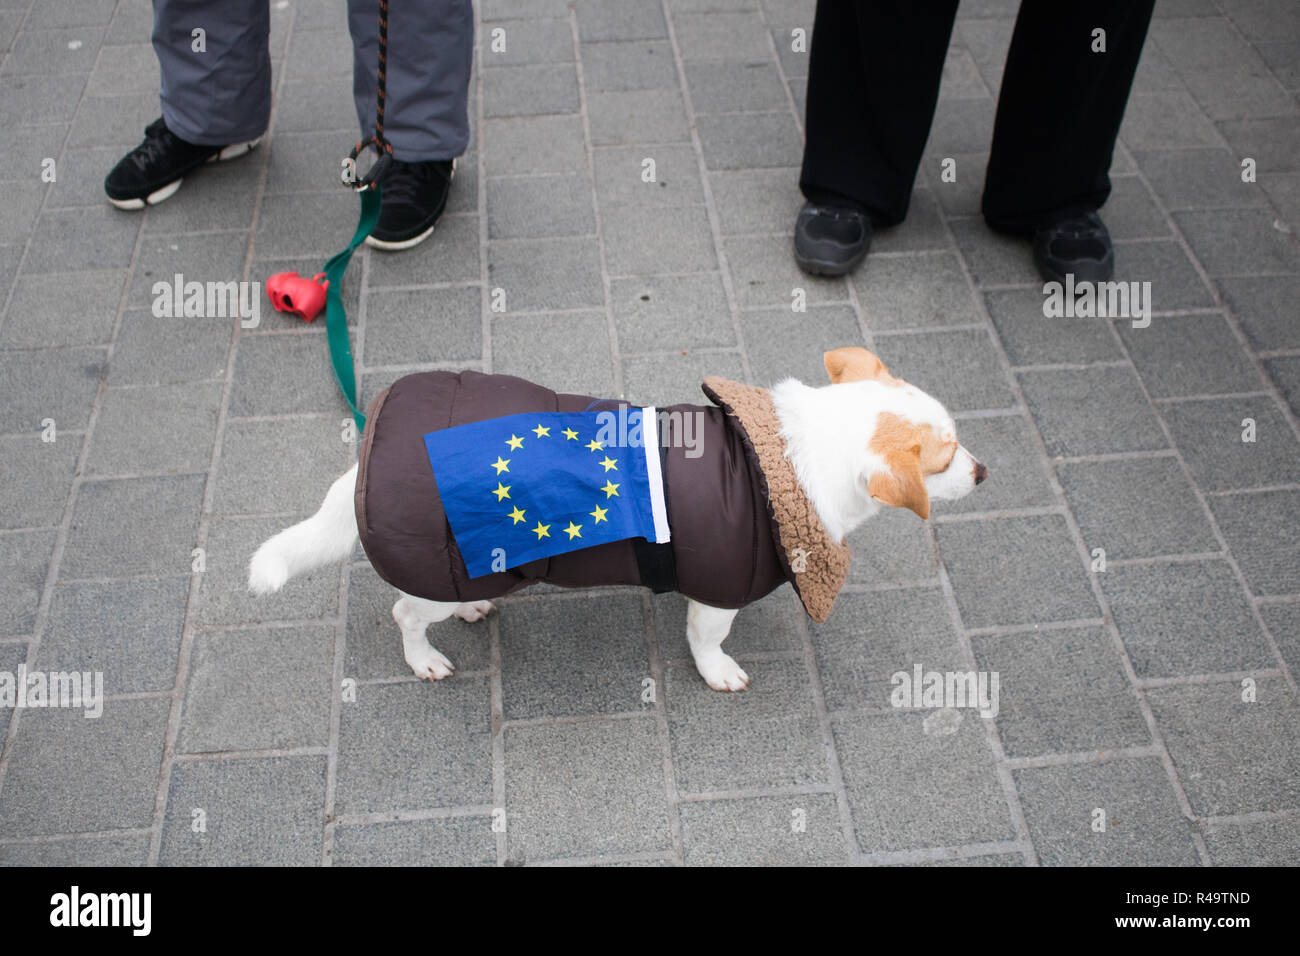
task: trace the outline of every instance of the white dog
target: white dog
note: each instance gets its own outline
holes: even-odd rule
[[[824,360],[832,384],[814,388],[789,378],[768,391],[715,379],[706,381],[706,392],[727,411],[708,410],[740,430],[753,470],[763,472],[757,486],[772,497],[757,504],[771,520],[773,546],[764,541],[781,576],[759,587],[759,598],[782,580],[791,580],[813,619],[824,620],[848,570],[844,537],[885,506],[906,508],[928,519],[931,500],[959,499],[984,480],[988,471],[958,442],[953,418],[936,399],[890,374],[876,355],[852,346],[826,353]],[[250,560],[249,588],[258,595],[278,591],[292,576],[350,557],[358,538],[358,514],[362,501],[355,466],[333,483],[318,513],[265,541]],[[687,637],[699,674],[715,690],[736,691],[747,688],[749,676],[722,648],[739,607],[713,607],[693,595],[712,592],[704,586],[684,582],[674,587],[688,596]],[[476,622],[494,608],[489,600],[437,601],[402,592],[391,611],[402,633],[405,660],[419,678],[440,679],[451,674],[454,665],[428,643],[426,627],[453,615]],[[700,501],[700,487],[690,487],[691,497],[673,497],[669,474],[667,510],[674,541],[692,531],[681,516],[728,512],[734,501]],[[681,549],[678,563],[702,560],[726,574],[721,565],[728,541],[717,541],[718,553],[700,555],[701,544],[728,534],[706,530],[689,550]],[[490,597],[542,578],[536,575],[503,582]],[[367,435],[376,427],[379,400],[372,406]],[[597,583],[646,583],[639,580],[609,579]],[[370,509],[393,504],[371,501]]]

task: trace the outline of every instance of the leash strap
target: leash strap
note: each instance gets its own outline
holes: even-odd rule
[[[376,184],[360,192],[361,210],[356,232],[346,248],[328,260],[324,269],[328,283],[326,299],[326,320],[328,344],[336,378],[352,412],[359,433],[364,432],[365,416],[358,408],[354,362],[349,339],[346,315],[341,296],[342,280],[354,251],[374,229],[379,217],[381,206],[381,188]]]

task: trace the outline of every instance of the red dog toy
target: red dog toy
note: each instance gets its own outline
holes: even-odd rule
[[[272,276],[266,281],[267,294],[274,307],[278,311],[295,313],[308,322],[312,322],[325,306],[328,281],[321,282],[325,275],[323,271],[310,279],[300,276],[297,271],[280,273]]]

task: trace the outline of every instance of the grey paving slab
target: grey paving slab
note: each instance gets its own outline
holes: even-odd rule
[[[968,324],[982,321],[977,300],[961,272],[958,256],[951,252],[930,251],[911,256],[892,257],[870,256],[852,278],[868,326],[872,331]]]
[[[701,381],[707,376],[718,375],[738,381],[746,378],[743,360],[738,351],[706,352],[689,352],[685,354],[674,353],[660,356],[625,359],[622,365],[625,397],[630,401],[661,406],[679,403],[704,404],[708,401],[701,391]]]
[[[1295,806],[1300,778],[1300,756],[1293,745],[1300,720],[1300,709],[1280,678],[1258,680],[1255,701],[1246,703],[1244,689],[1235,682],[1156,688],[1146,695],[1194,813],[1207,816],[1278,810]]]
[[[400,255],[373,252],[369,257],[367,282],[370,289],[387,286],[480,281],[479,220],[475,215],[453,214],[440,219],[432,236],[419,246]],[[352,289],[359,289],[359,271],[352,279]],[[368,300],[368,307],[373,311],[375,300],[372,295]],[[348,305],[350,320],[354,310]]]
[[[508,116],[565,113],[578,111],[579,95],[576,72],[573,65],[548,64],[535,66],[500,67],[484,73],[484,116]]]
[[[603,313],[591,311],[547,315],[498,317],[492,323],[493,349],[493,371],[545,382],[552,390],[598,397],[614,397],[614,378],[607,323]]]
[[[90,839],[68,839],[0,845],[0,866],[27,867],[41,866],[90,867],[143,866],[148,862],[150,835],[145,833],[116,837],[106,837]]]
[[[478,64],[485,69],[501,66],[570,62],[574,61],[572,32],[568,20],[564,18],[501,20],[478,38],[476,57]]]
[[[53,548],[56,532],[54,528],[46,531],[29,531],[0,535],[0,634],[29,635],[34,631],[36,613],[47,575],[49,559]]]
[[[945,733],[927,733],[924,714],[905,712],[888,715],[838,718],[834,722],[834,734],[858,844],[863,853],[1014,839],[1014,831],[980,718],[969,712],[959,712],[963,718]]]
[[[605,254],[609,274],[620,276],[691,272],[702,269],[711,271],[716,268],[716,253],[706,208],[702,206],[637,209],[621,216],[616,210],[602,216],[605,238]]]
[[[1140,150],[1134,157],[1168,210],[1220,208],[1235,208],[1267,205],[1267,198],[1258,183],[1243,182],[1241,159],[1232,152],[1221,147],[1183,150]]]
[[[1136,697],[1108,635],[1099,628],[1066,628],[1036,632],[972,637],[971,643],[979,670],[999,674],[997,726],[1003,750],[1011,759],[1054,753],[1093,752],[1151,745],[1151,738]]]
[[[724,645],[727,653],[741,661],[748,655],[767,653],[790,655],[790,667],[798,666],[796,656],[802,653],[800,622],[805,613],[792,589],[783,586],[764,598],[739,611]],[[687,661],[691,659],[686,629],[687,601],[681,594],[666,593],[651,597],[651,617],[659,657],[664,660]]]
[[[290,866],[318,865],[320,859],[324,818],[322,810],[325,787],[326,760],[322,755],[268,758],[179,761],[172,766],[162,838],[160,861],[163,865]]]
[[[912,513],[903,509],[886,508],[847,537],[846,542],[853,551],[848,580],[852,584],[872,586],[938,582],[937,564],[925,523]]]
[[[766,169],[719,170],[710,172],[708,178],[723,235],[771,233],[792,234],[796,217],[803,200],[797,189],[798,169],[777,167]]]
[[[341,825],[335,830],[332,863],[336,866],[495,866],[497,861],[496,839],[490,817],[473,816],[363,825]]]
[[[799,132],[792,118],[787,113],[738,113],[734,114],[716,114],[699,117],[696,124],[707,166],[712,170],[763,167],[788,167],[800,163]]]
[[[224,516],[245,514],[286,513],[310,513],[316,510],[331,482],[348,468],[351,446],[343,440],[343,419],[311,417],[229,423],[225,431],[213,503],[214,510]]]
[[[43,671],[102,671],[105,694],[120,694],[171,691],[176,681],[177,662],[191,581],[187,575],[154,579],[61,585],[55,589],[34,665]]]
[[[87,719],[83,708],[24,709],[10,759],[4,788],[0,792],[0,836],[13,837],[151,826],[170,700],[154,699],[103,702],[101,716]]]
[[[1047,298],[1039,287],[986,293],[985,298],[991,318],[1010,361],[1015,366],[1068,363],[1086,364],[1092,362],[1112,361],[1122,358],[1122,353],[1110,329],[1110,320],[1104,317],[1086,316],[1047,316]]]
[[[228,411],[231,416],[267,416],[312,413],[347,413],[347,407],[334,380],[327,342],[323,334],[306,335],[241,335],[238,341]]]
[[[847,853],[836,802],[833,795],[816,795],[694,802],[683,805],[681,811],[684,858],[688,866],[755,866],[839,865],[847,862]]]
[[[46,122],[71,120],[86,85],[86,77],[78,73],[66,76],[48,75],[17,75],[0,77],[0,122],[7,128],[36,124],[34,120],[39,119]]]
[[[1204,490],[1215,491],[1300,482],[1300,446],[1283,415],[1269,396],[1216,399],[1181,402],[1163,408],[1163,416],[1197,484]]]
[[[876,352],[895,375],[903,378],[937,398],[952,411],[1007,408],[1015,404],[1014,395],[998,362],[995,347],[988,333],[980,328],[919,333],[914,335],[882,336],[875,342]]]
[[[1260,612],[1265,624],[1278,646],[1283,659],[1293,676],[1300,672],[1300,604],[1262,606]]]
[[[1190,148],[1220,145],[1218,133],[1210,119],[1204,115],[1193,97],[1185,91],[1147,92],[1130,96],[1120,131],[1121,140],[1133,150]]]
[[[736,333],[731,321],[722,277],[717,272],[685,276],[652,276],[612,280],[610,291],[620,351],[634,353],[661,350],[667,341],[686,348],[736,346]]]
[[[1241,209],[1217,211],[1190,211],[1174,214],[1175,220],[1208,273],[1213,276],[1226,275],[1289,273],[1300,271],[1300,252],[1285,232],[1275,227],[1276,218],[1269,209]]]
[[[482,330],[479,316],[482,300],[481,288],[476,285],[432,290],[408,290],[376,291],[367,297],[366,337],[361,357],[367,366],[406,365],[435,361],[478,360],[482,358]]]
[[[754,381],[769,386],[792,376],[814,387],[827,382],[823,356],[827,348],[862,344],[864,338],[854,310],[844,304],[809,307],[805,312],[796,313],[783,309],[748,310],[740,312],[739,321],[742,336],[746,342]]]
[[[1288,307],[1300,293],[1300,276],[1262,276],[1218,279],[1216,283],[1231,313],[1236,317],[1252,346],[1260,350],[1300,348],[1300,325],[1288,311]]]
[[[787,92],[776,67],[762,54],[742,59],[722,61],[687,62],[685,72],[696,115],[714,113],[788,110]],[[752,39],[764,44],[766,37],[760,28]]]
[[[582,42],[581,49],[585,87],[590,92],[621,92],[639,90],[678,90],[678,79],[671,45],[666,40],[651,39],[645,40],[606,42]]]
[[[520,179],[488,179],[487,187],[488,236],[492,239],[536,238],[589,235],[595,233],[595,220],[590,181],[585,173]]]
[[[636,216],[635,211],[646,207],[671,208],[703,204],[704,198],[695,152],[687,145],[652,145],[602,148],[594,151],[595,187],[603,218]],[[653,178],[650,167],[653,163]]]
[[[635,143],[666,143],[689,142],[690,136],[683,100],[678,92],[669,90],[625,91],[593,92],[588,94],[588,110],[593,144],[597,146],[620,145]]]
[[[1198,553],[1218,550],[1218,543],[1178,462],[1172,456],[1147,459],[1066,463],[1058,466],[1059,480],[1078,521],[1087,551],[1103,548],[1108,561],[1165,554]]]
[[[336,809],[340,813],[364,813],[395,810],[423,810],[464,805],[487,805],[492,798],[491,729],[488,680],[480,677],[452,678],[433,683],[414,680],[400,683],[364,685],[357,689],[356,702],[344,703],[339,734]],[[381,738],[375,738],[375,726],[387,728]]]
[[[102,25],[67,26],[54,29],[31,29],[34,23],[17,34],[0,69],[1,74],[69,74],[88,73],[95,67],[96,55],[103,39],[106,27]]]
[[[0,379],[7,383],[5,395],[0,401],[0,433],[29,433],[39,431],[45,418],[53,419],[57,429],[72,430],[84,428],[88,421],[92,402],[105,372],[105,351],[96,347],[28,352],[0,351]]]
[[[1243,157],[1248,156],[1257,160],[1258,166],[1268,173],[1297,170],[1296,150],[1300,148],[1300,137],[1295,128],[1296,102],[1291,96],[1289,112],[1269,118],[1240,118],[1240,113],[1218,125],[1229,144]]]
[[[201,474],[83,482],[79,488],[60,572],[64,579],[84,577],[111,577],[150,573],[166,575],[184,573],[191,564],[191,552],[196,543],[204,480]]]
[[[1157,241],[1125,242],[1117,245],[1116,280],[1130,283],[1130,301],[1136,303],[1132,283],[1150,283],[1149,287],[1142,285],[1136,286],[1142,302],[1154,312],[1207,308],[1215,306],[1213,298],[1193,263],[1176,241]],[[1134,308],[1127,320],[1117,320],[1117,325],[1132,325],[1133,320],[1146,321],[1137,317]]]
[[[1218,525],[1254,594],[1300,593],[1300,542],[1290,531],[1300,517],[1300,492],[1284,490],[1210,498],[1209,504]]]
[[[1221,560],[1110,567],[1099,577],[1117,627],[1139,678],[1171,677],[1262,669],[1277,666],[1243,591],[1227,563]]]
[[[54,282],[43,276],[22,276],[16,283],[0,335],[0,346],[11,348],[32,348],[105,344],[111,336],[125,276],[119,271],[100,271],[61,276]]]
[[[489,289],[503,289],[505,296],[505,308],[509,311],[537,311],[551,309],[572,309],[604,305],[604,297],[600,275],[600,250],[595,238],[561,238],[494,241],[489,248]]]
[[[1291,850],[1300,840],[1300,821],[1293,817],[1270,819],[1239,823],[1218,823],[1208,826],[1204,834],[1211,861],[1216,866],[1291,866]]]
[[[581,0],[573,6],[581,41],[624,40],[667,37],[667,29],[662,10],[658,7],[630,0]]]
[[[1164,21],[1154,25],[1151,32],[1153,40],[1168,57],[1189,91],[1211,119],[1237,119],[1244,116],[1295,116],[1297,109],[1295,101],[1269,73],[1264,63],[1233,25],[1218,16],[1193,20]]]
[[[969,628],[1091,618],[1101,614],[1087,583],[1086,575],[1062,517],[1051,515],[937,524],[936,531],[942,558],[949,575],[963,623]],[[1017,583],[1014,589],[1000,585],[1013,569]]]
[[[85,474],[120,475],[141,472],[195,473],[206,470],[211,460],[222,391],[219,383],[192,384],[107,389],[101,398],[99,415],[90,443],[84,468]]]
[[[81,443],[80,436],[64,436],[62,441],[45,442],[38,433],[0,438],[0,449],[10,480],[0,483],[0,528],[30,528],[58,525],[61,521],[67,497],[75,475]]]
[[[1220,315],[1190,315],[1153,320],[1149,328],[1134,328],[1131,323],[1118,322],[1116,326],[1149,392],[1155,397],[1258,391],[1262,383],[1257,371],[1237,342],[1225,320]]]
[[[183,319],[159,319],[148,309],[133,309],[123,314],[107,376],[107,384],[111,386],[136,385],[156,385],[217,380],[225,375],[227,354],[234,332],[234,323],[211,321],[188,323]]]
[[[904,672],[909,682],[917,664],[925,671],[967,670],[941,589],[934,587],[842,594],[837,600],[833,614],[826,623],[810,625],[827,707],[832,711],[853,710],[888,713],[891,709],[891,695],[897,685],[893,677]]]
[[[1269,359],[1264,362],[1265,371],[1281,391],[1282,396],[1287,402],[1292,412],[1300,414],[1300,378],[1300,356],[1288,356]]]
[[[1164,449],[1167,445],[1157,417],[1142,393],[1134,372],[1126,367],[1103,367],[1087,369],[1021,372],[1018,376],[1028,406],[1050,456],[1074,456]]]
[[[1041,289],[1041,280],[1033,266],[1030,245],[1024,240],[995,233],[979,218],[963,218],[950,220],[950,226],[964,257],[976,286],[1031,285]]]
[[[1199,863],[1188,824],[1183,818],[1164,770],[1155,757],[1068,766],[1054,766],[1013,771],[1024,813],[1040,862],[1049,866],[1088,865],[1194,866]]]
[[[647,717],[507,727],[504,737],[508,862],[518,865],[530,861],[671,850],[662,752],[655,721]]]
[[[796,289],[803,290],[804,301],[809,305],[848,301],[848,291],[844,281],[808,276],[798,269],[791,256],[792,238],[783,235],[725,239],[723,245],[732,277],[736,299],[740,308],[791,308]]]

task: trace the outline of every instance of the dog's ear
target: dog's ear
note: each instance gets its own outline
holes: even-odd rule
[[[921,448],[920,443],[892,451],[884,456],[887,469],[872,474],[868,481],[868,492],[871,497],[889,506],[907,508],[923,519],[928,519],[930,511],[930,501],[925,486],[920,462]]]
[[[894,381],[885,365],[876,355],[864,348],[858,347],[844,347],[824,353],[824,363],[831,382],[835,384],[846,382],[865,380],[880,380],[890,382]]]

